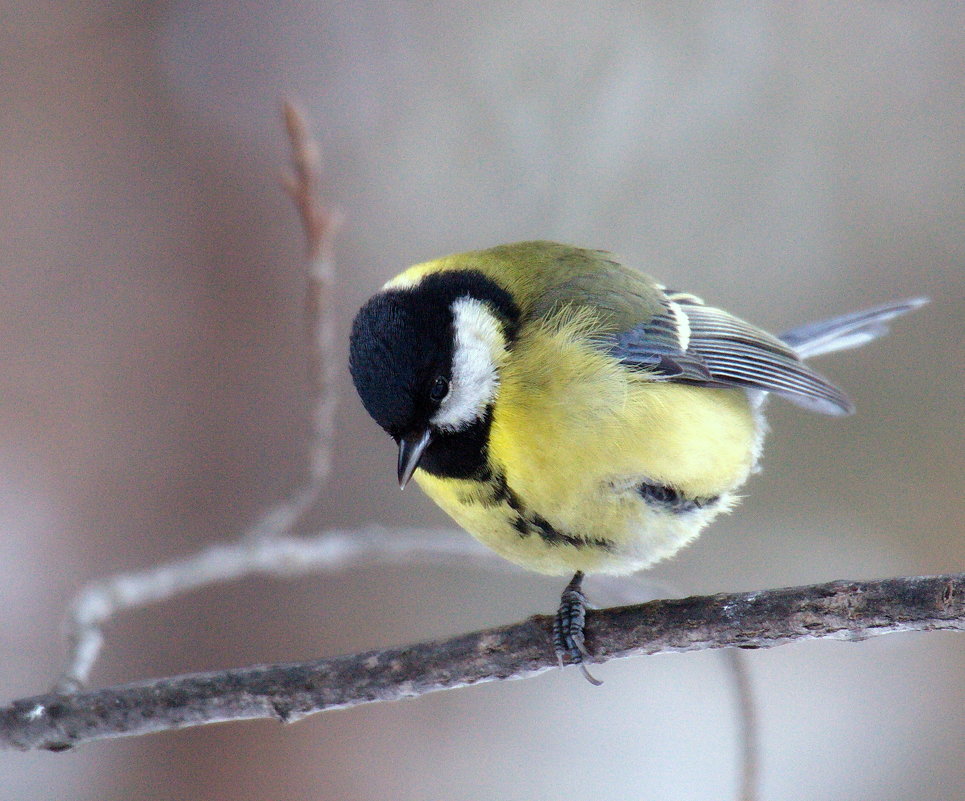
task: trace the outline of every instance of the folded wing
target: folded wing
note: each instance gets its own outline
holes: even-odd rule
[[[646,371],[656,380],[674,381],[712,387],[740,387],[778,394],[800,406],[821,413],[839,415],[851,413],[854,407],[842,390],[802,362],[803,358],[861,345],[887,332],[887,322],[928,302],[922,298],[898,302],[792,329],[778,338],[722,310],[705,305],[693,295],[667,290],[663,311],[647,321],[609,339],[606,348],[626,364]]]

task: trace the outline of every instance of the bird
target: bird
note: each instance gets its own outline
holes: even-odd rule
[[[805,359],[862,345],[888,332],[888,322],[927,303],[927,298],[911,298],[795,328],[775,336],[684,291],[671,289],[605,251],[546,241],[528,241],[451,255],[412,266],[384,284],[357,312],[350,335],[349,368],[365,411],[398,443],[397,479],[401,488],[413,481],[469,534],[510,561],[542,574],[573,576],[562,593],[552,632],[558,663],[578,663],[589,681],[599,683],[586,669],[584,576],[589,573],[630,574],[672,556],[738,501],[737,491],[758,468],[766,427],[763,409],[766,396],[777,395],[811,412],[847,415],[855,409],[845,393],[805,363]]]

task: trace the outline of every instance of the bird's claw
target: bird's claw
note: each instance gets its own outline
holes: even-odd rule
[[[591,656],[585,645],[585,615],[587,607],[587,600],[581,588],[583,575],[581,571],[576,573],[561,595],[561,602],[554,619],[553,632],[553,643],[559,665],[563,668],[565,657],[574,664],[578,664],[585,678],[593,685],[598,686],[603,683],[591,675],[585,666],[584,657]]]

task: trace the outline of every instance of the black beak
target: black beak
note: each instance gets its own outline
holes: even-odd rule
[[[429,428],[420,434],[399,439],[398,478],[400,489],[404,489],[418,465],[425,450],[432,438],[432,432]]]

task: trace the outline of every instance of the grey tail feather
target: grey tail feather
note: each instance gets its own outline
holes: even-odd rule
[[[781,340],[795,350],[800,359],[804,359],[837,351],[858,347],[889,332],[888,322],[928,303],[929,299],[925,297],[918,297],[882,305],[865,310],[797,327],[778,335]]]

